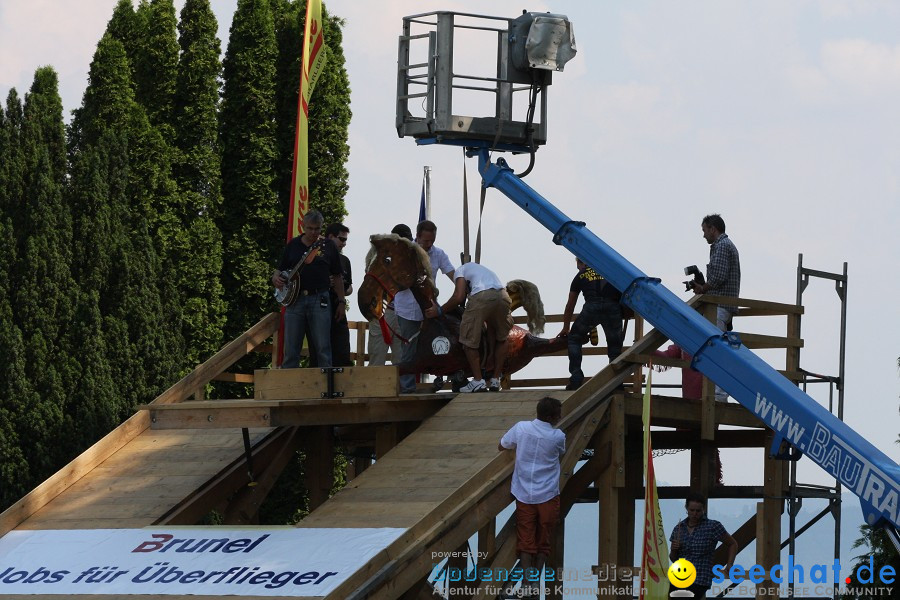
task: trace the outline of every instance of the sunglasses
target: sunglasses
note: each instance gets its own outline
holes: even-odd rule
[[[340,235],[337,239],[343,242],[347,242],[348,238],[346,237],[340,237]]]

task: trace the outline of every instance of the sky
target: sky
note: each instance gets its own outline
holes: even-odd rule
[[[579,220],[634,264],[682,296],[683,267],[708,261],[708,246],[701,236],[700,221],[705,214],[720,213],[741,256],[742,297],[794,303],[799,253],[806,267],[837,273],[848,263],[845,421],[889,456],[897,461],[900,335],[898,263],[900,259],[900,110],[900,4],[889,0],[714,1],[546,2],[399,0],[330,0],[326,9],[345,20],[344,47],[351,87],[350,186],[346,201],[351,238],[346,250],[359,283],[369,234],[386,232],[399,221],[415,225],[424,166],[431,166],[432,219],[439,225],[437,242],[456,263],[462,248],[462,153],[457,147],[417,147],[412,138],[398,139],[394,124],[397,47],[403,16],[437,10],[515,17],[524,9],[565,14],[573,21],[578,53],[549,88],[548,144],[540,149],[527,183],[574,220]],[[93,51],[116,0],[0,0],[0,94],[12,87],[26,93],[36,68],[49,63],[58,70],[66,113],[80,104]],[[488,191],[484,213],[482,262],[505,280],[524,278],[539,284],[547,313],[562,313],[575,267],[573,256],[552,242],[550,233],[494,189]],[[840,304],[832,281],[812,281],[804,296],[802,368],[818,373],[837,374]],[[727,462],[724,479],[731,484],[759,483],[762,460]],[[455,72],[481,74],[486,60],[480,48],[456,48]],[[770,318],[737,319],[737,329],[784,336],[785,320]],[[224,50],[236,0],[213,0]],[[540,360],[525,377],[567,376],[565,360]],[[685,484],[685,456],[656,467],[672,483]],[[800,481],[829,483],[818,468],[804,460]],[[473,207],[479,195],[475,165],[468,161],[468,199]],[[606,357],[586,357],[586,370],[600,370]],[[784,351],[761,355],[783,369]],[[518,172],[528,164],[524,157],[506,157]],[[451,291],[450,281],[439,282],[443,298]],[[667,373],[655,381],[677,381],[677,374]],[[828,394],[813,392],[822,403]],[[355,306],[349,318],[361,318]]]

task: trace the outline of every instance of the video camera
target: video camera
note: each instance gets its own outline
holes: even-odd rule
[[[685,286],[685,291],[691,291],[695,282],[700,285],[705,285],[705,277],[695,264],[684,268],[684,274],[689,276],[693,275],[693,279],[683,282]]]

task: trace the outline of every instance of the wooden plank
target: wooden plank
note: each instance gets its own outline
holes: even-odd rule
[[[740,333],[741,342],[748,348],[753,349],[786,348],[802,348],[804,344],[803,340],[799,338],[746,333]]]
[[[217,381],[253,384],[255,380],[254,374],[240,373],[233,373],[228,372],[224,373],[221,373],[213,377],[212,380]]]
[[[703,302],[717,305],[721,303],[737,305],[742,308],[754,308],[775,311],[779,314],[787,315],[794,314],[803,314],[804,308],[795,304],[780,303],[768,301],[752,299],[705,295],[700,297]],[[740,315],[744,311],[738,311]]]
[[[318,369],[301,369],[264,369],[255,371],[256,381],[254,388],[254,397],[259,400],[321,398],[323,393],[327,391],[327,376]],[[375,367],[344,367],[343,373],[334,373],[334,391],[343,393],[345,398],[356,398],[363,397],[372,398],[397,397],[399,389],[398,368],[393,366],[379,366]]]

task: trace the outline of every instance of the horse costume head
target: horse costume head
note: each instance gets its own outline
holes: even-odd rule
[[[358,292],[358,300],[360,311],[367,320],[378,319],[383,315],[384,307],[400,290],[411,289],[418,302],[425,307],[430,306],[437,293],[431,274],[431,267],[428,255],[420,246],[395,234],[377,234],[370,237],[372,246],[366,257],[366,271],[364,281]]]
[[[401,290],[410,289],[423,310],[431,305],[437,295],[427,253],[419,246],[397,235],[387,234],[370,236],[372,247],[366,258],[366,272],[364,281],[358,292],[359,309],[367,320],[381,319],[386,304]],[[435,375],[452,375],[461,372],[471,375],[462,345],[458,341],[460,318],[454,314],[446,314],[437,318],[425,320],[417,337],[415,358],[413,362],[399,365],[401,373],[429,373]],[[542,339],[517,326],[509,332],[507,357],[503,372],[510,374],[522,368],[536,356],[554,352],[565,348],[566,338]],[[523,280],[513,280],[507,284],[507,290],[511,297],[513,309],[522,306],[528,314],[529,330],[541,332],[546,321],[540,296],[535,285]],[[485,364],[493,364],[492,348],[482,348],[480,354]],[[483,336],[482,343],[488,342],[487,336]]]

